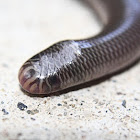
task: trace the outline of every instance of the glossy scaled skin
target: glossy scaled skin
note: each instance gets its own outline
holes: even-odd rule
[[[96,79],[101,77],[115,72],[129,65],[135,61],[140,57],[140,2],[137,0],[87,0],[91,7],[97,7],[100,1],[102,7],[96,10],[101,19],[104,24],[104,28],[102,32],[98,35],[94,37],[82,40],[77,40],[65,41],[57,43],[53,45],[49,48],[41,52],[30,59],[22,66],[19,72],[19,81],[22,88],[28,92],[35,94],[47,94],[71,87],[88,81]],[[104,12],[100,11],[104,10]]]

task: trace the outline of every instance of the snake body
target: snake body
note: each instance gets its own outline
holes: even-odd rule
[[[62,41],[57,43],[37,54],[24,63],[20,69],[18,78],[21,86],[24,90],[33,94],[48,94],[87,82],[104,76],[118,71],[130,65],[140,57],[140,2],[137,0],[84,0],[95,10],[96,10],[104,26],[103,30],[96,36],[81,40],[70,40]]]

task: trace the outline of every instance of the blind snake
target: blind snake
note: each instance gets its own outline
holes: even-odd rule
[[[137,0],[84,0],[96,11],[104,26],[103,30],[98,34],[96,36],[81,40],[67,40],[56,43],[32,57],[27,61],[23,65],[20,69],[18,77],[21,87],[26,91],[33,94],[48,94],[87,82],[93,80],[100,78],[104,76],[118,71],[130,65],[140,57],[140,2]]]

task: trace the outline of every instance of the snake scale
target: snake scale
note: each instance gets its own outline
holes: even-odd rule
[[[101,32],[95,36],[80,40],[67,40],[56,43],[32,57],[23,64],[19,71],[19,75],[18,76],[21,87],[26,91],[32,94],[50,94],[54,92],[58,91],[81,84],[89,81],[94,80],[118,71],[130,65],[135,61],[139,59],[140,55],[140,1],[136,0],[83,0],[86,2],[93,8],[99,17],[104,26]]]

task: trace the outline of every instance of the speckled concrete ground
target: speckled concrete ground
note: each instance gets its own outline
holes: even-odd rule
[[[85,7],[80,5],[80,3],[70,0],[39,0],[20,0],[6,0],[4,1],[0,0],[0,140],[5,139],[11,140],[18,139],[45,140],[43,139],[52,140],[69,140],[80,139],[87,140],[100,139],[98,140],[107,139],[140,139],[140,64],[136,65],[129,70],[122,73],[98,84],[57,96],[43,97],[31,97],[21,91],[19,87],[17,77],[18,71],[23,62],[36,53],[40,51],[56,41],[67,39],[83,38],[95,34],[100,31],[100,28],[92,14]]]

